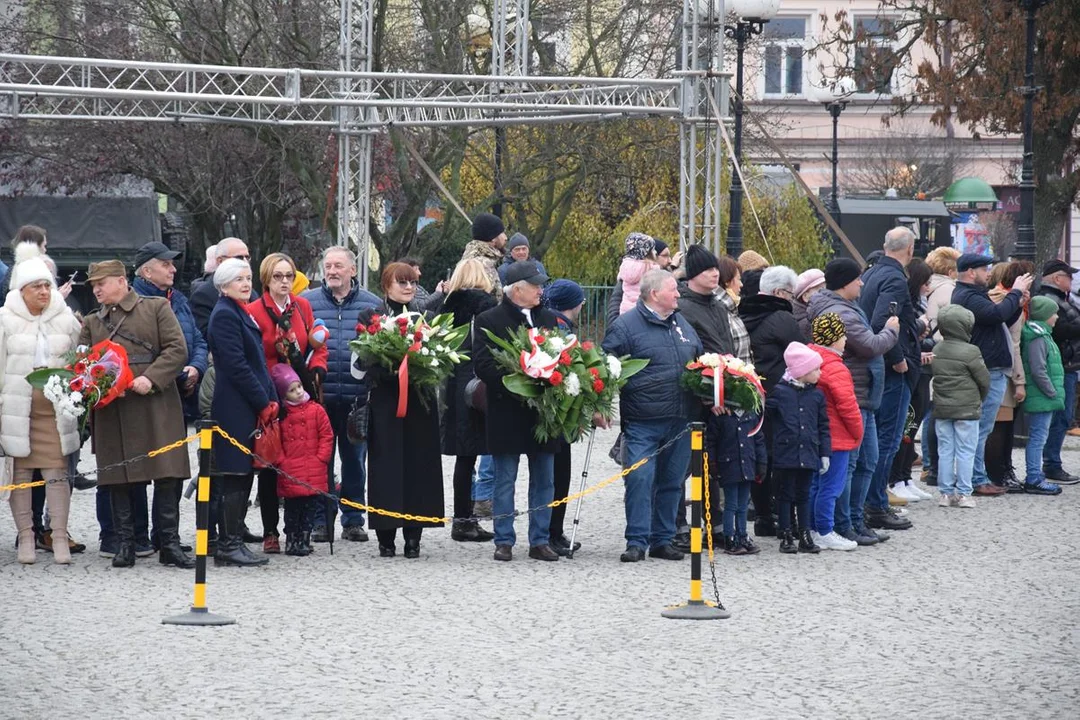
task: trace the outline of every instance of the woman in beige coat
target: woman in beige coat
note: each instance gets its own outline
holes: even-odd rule
[[[32,388],[24,378],[35,369],[64,367],[66,354],[75,348],[81,326],[57,289],[53,273],[39,255],[18,263],[11,273],[16,276],[0,313],[0,440],[5,455],[13,459],[13,483],[29,483],[38,470],[46,483],[46,495],[54,536],[66,541],[71,492],[66,476],[68,456],[79,449],[80,441],[77,419],[58,413],[41,390]],[[35,562],[35,543],[33,530],[31,489],[19,489],[11,492],[10,505],[18,533],[18,562],[28,564]],[[54,563],[65,564],[72,562],[68,542],[58,541],[53,546]]]

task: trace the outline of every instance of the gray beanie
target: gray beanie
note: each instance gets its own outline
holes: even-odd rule
[[[515,233],[509,240],[505,250],[510,251],[517,247],[522,246],[529,247],[529,241],[522,233]]]

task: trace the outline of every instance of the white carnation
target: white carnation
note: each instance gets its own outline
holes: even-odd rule
[[[618,358],[612,355],[608,355],[606,359],[609,374],[612,379],[618,379],[621,374],[621,363]]]
[[[722,364],[719,354],[713,353],[707,353],[702,355],[698,358],[698,362],[710,368],[719,368]]]
[[[551,337],[546,344],[549,346],[552,351],[557,352],[561,352],[565,347],[564,343],[562,339],[558,337]]]
[[[430,353],[429,349],[425,346],[426,347],[421,347],[420,352],[423,355],[429,355]]]
[[[78,392],[72,392],[69,398],[72,404],[78,404],[82,402],[83,398],[82,393]]]
[[[572,397],[577,397],[581,391],[581,385],[578,375],[574,373],[569,373],[566,377],[564,383],[565,392]]]

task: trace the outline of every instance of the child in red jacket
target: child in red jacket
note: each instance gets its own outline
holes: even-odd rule
[[[328,492],[328,465],[332,458],[334,439],[333,431],[326,411],[305,391],[298,375],[288,364],[280,363],[271,368],[270,373],[279,397],[285,401],[286,414],[281,426],[284,457],[280,462],[277,477],[277,494],[284,499],[284,513],[287,555],[304,556],[312,554],[311,535],[319,492]]]
[[[813,479],[810,492],[810,504],[814,527],[813,538],[816,544],[825,549],[838,550],[853,550],[858,546],[854,540],[840,535],[834,531],[834,513],[837,500],[842,494],[849,477],[848,468],[850,452],[861,445],[864,429],[851,374],[842,359],[846,344],[846,329],[838,313],[824,313],[813,320],[812,327],[813,348],[822,358],[821,377],[817,384],[826,397],[826,409],[829,420],[831,443],[831,454],[827,467]]]

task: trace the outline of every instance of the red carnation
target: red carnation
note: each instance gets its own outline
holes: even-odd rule
[[[74,372],[81,375],[85,373],[87,368],[85,363],[81,362],[76,362],[74,366]]]
[[[556,386],[561,385],[564,379],[562,373],[557,371],[553,371],[550,376],[549,381],[551,385]]]
[[[590,375],[595,379],[593,380],[598,380],[599,378],[599,371],[597,368],[593,367],[594,368],[589,368],[589,371]]]
[[[594,346],[592,342],[588,341],[584,341],[581,345],[582,349],[586,351],[592,350]]]
[[[537,335],[535,338],[536,343],[540,345],[541,345],[546,342],[547,338],[546,337],[541,335]]]
[[[373,324],[367,327],[367,331],[371,334],[375,334],[381,330],[381,326]]]
[[[364,334],[369,332],[368,327],[362,323],[358,323],[355,330],[358,334]]]
[[[402,337],[406,337],[408,333],[407,334],[407,329],[405,325],[399,324],[399,330],[400,334]]]
[[[71,381],[69,385],[70,389],[74,392],[80,392],[84,389],[85,385],[84,381],[82,377],[76,377]]]
[[[408,325],[408,318],[404,316],[399,316],[396,321],[398,325],[403,327]]]
[[[594,392],[598,394],[604,391],[605,386],[602,380],[597,379],[593,382],[592,387]]]
[[[420,330],[416,330],[414,333],[413,337],[414,341],[421,341],[423,337],[422,333]]]
[[[568,352],[564,351],[560,355],[559,364],[566,366],[570,366],[572,361],[570,356]]]
[[[90,373],[91,377],[95,379],[99,379],[105,375],[105,368],[100,365],[95,365],[90,368]]]

